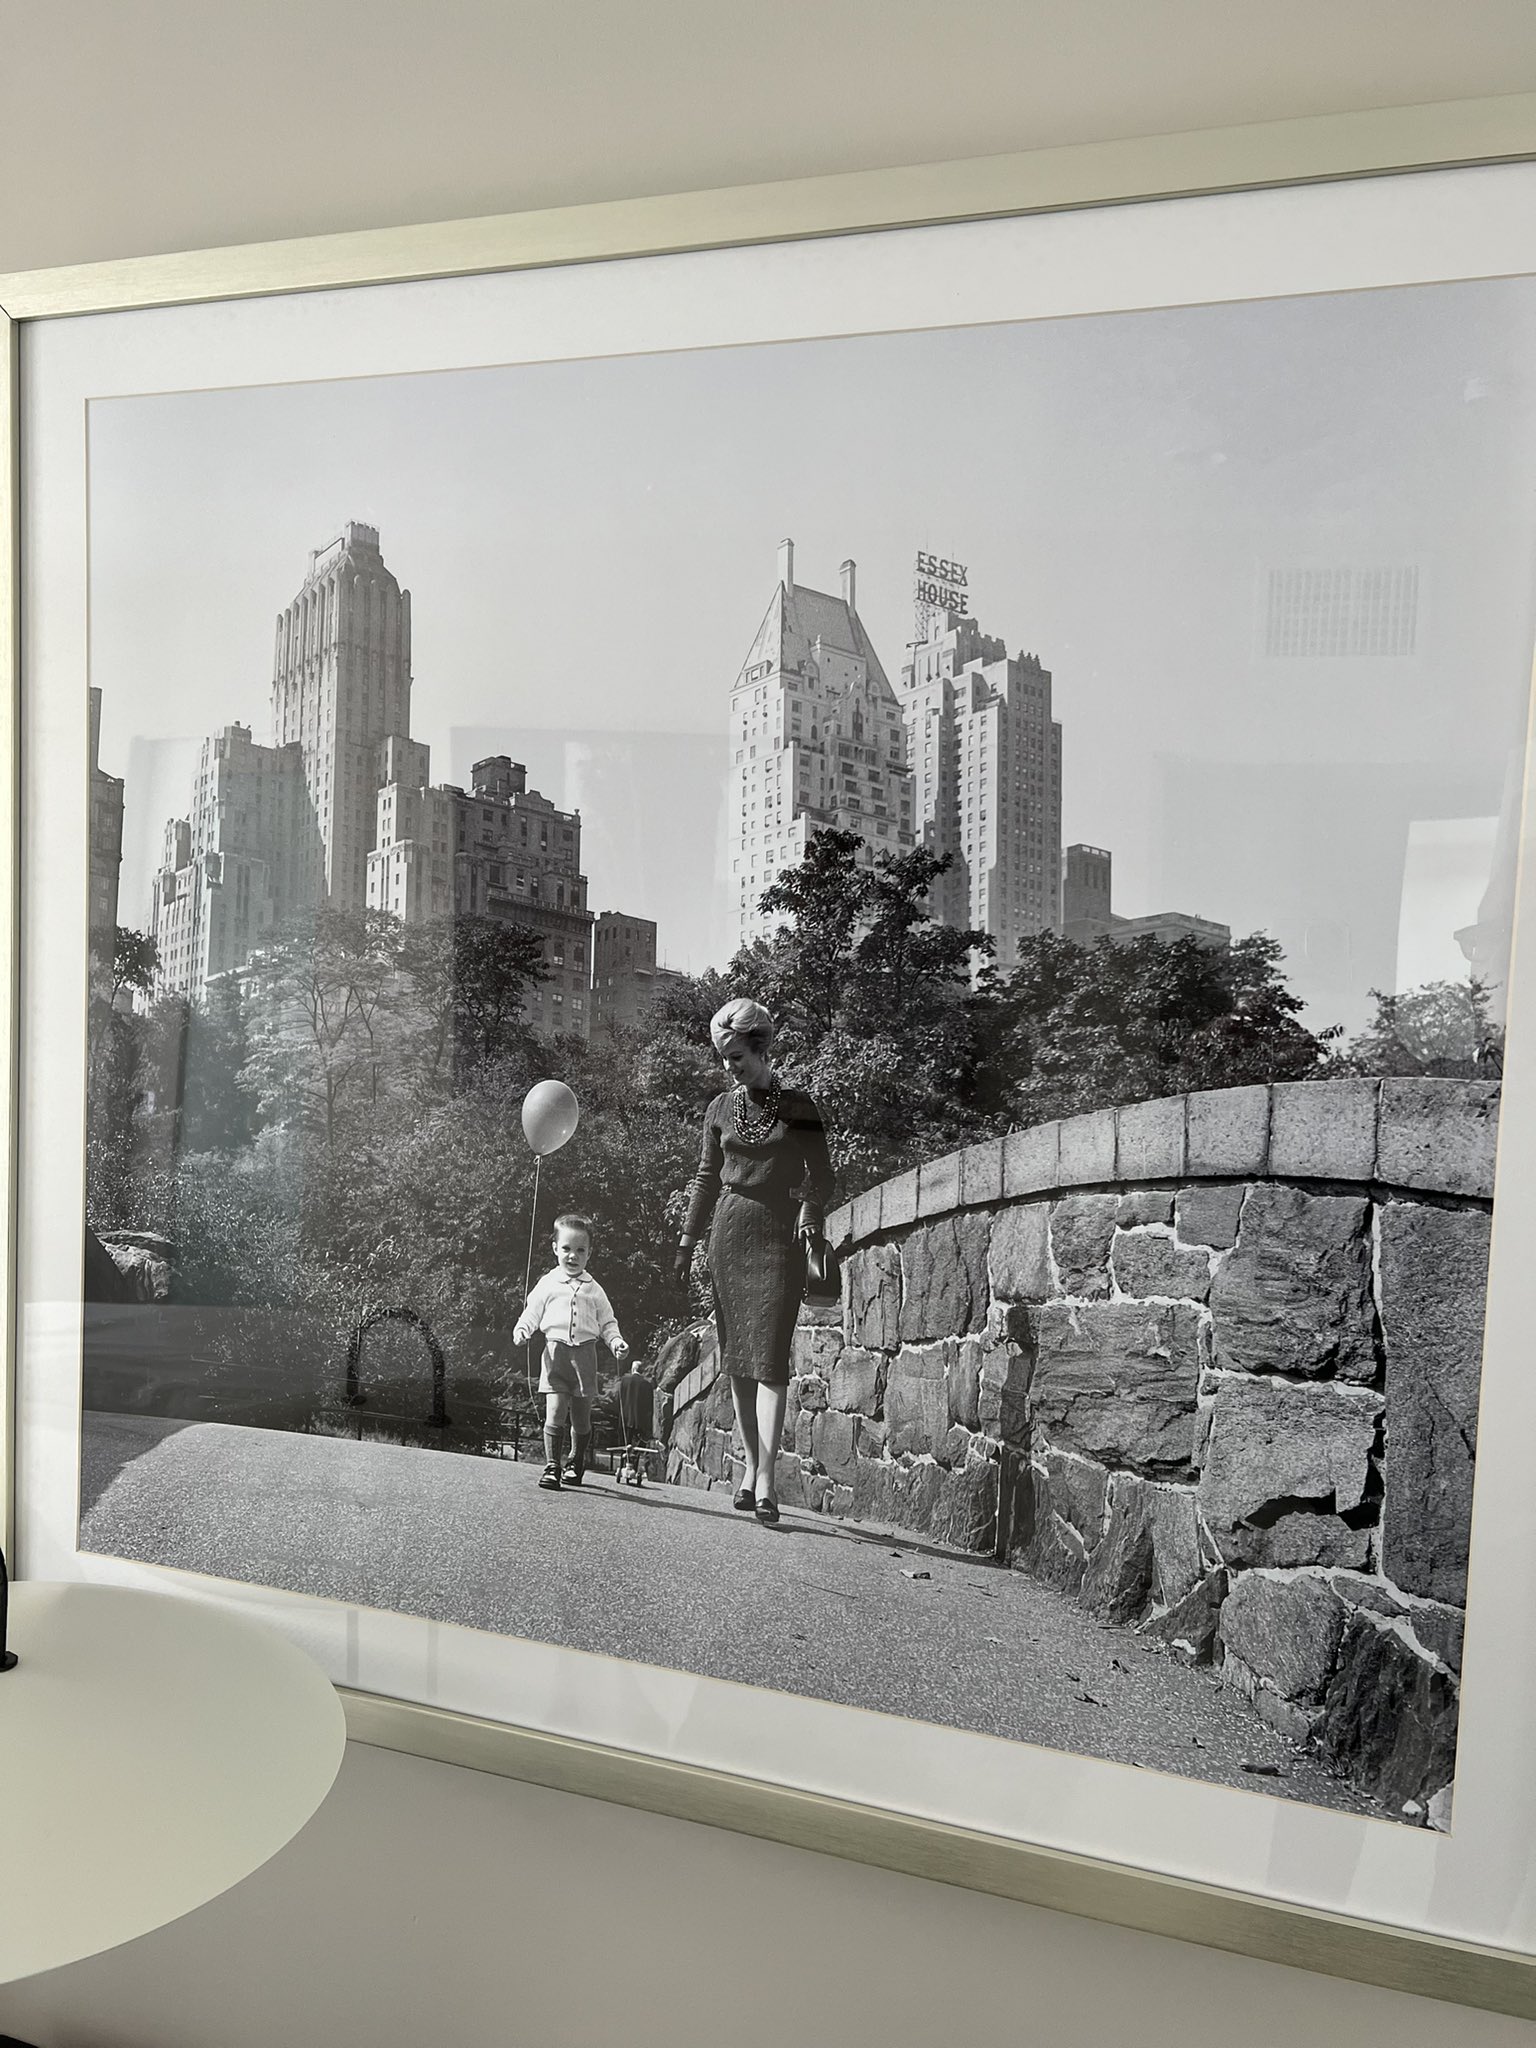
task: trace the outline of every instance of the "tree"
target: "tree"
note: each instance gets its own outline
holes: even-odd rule
[[[687,976],[666,984],[657,992],[646,1027],[623,1033],[603,1032],[602,1037],[616,1037],[627,1046],[646,1097],[687,1115],[697,1115],[722,1085],[721,1069],[713,1050],[709,1026],[712,1018],[731,998],[760,983],[708,968],[699,977]]]
[[[1503,1030],[1494,1023],[1487,988],[1473,975],[1463,982],[1438,981],[1398,994],[1370,991],[1376,1007],[1372,1021],[1338,1054],[1333,1071],[1387,1076],[1492,1077],[1503,1071]]]
[[[417,1084],[428,1092],[450,1083],[460,1085],[479,1068],[527,1046],[526,1002],[530,989],[546,977],[541,933],[522,925],[478,915],[452,916],[401,929],[398,958],[417,1020],[413,1047]]]
[[[90,1054],[87,1133],[87,1212],[92,1226],[125,1225],[134,1220],[136,1171],[136,1120],[142,1104],[144,1090],[140,1056],[143,1020],[103,1005],[97,1031],[93,1033]]]
[[[160,963],[157,943],[149,934],[118,926],[115,931],[109,998],[115,1007],[119,996],[126,989],[147,997],[151,994]]]
[[[829,829],[814,836],[801,863],[781,874],[760,899],[762,908],[784,918],[778,929],[737,954],[729,971],[730,992],[756,995],[781,1023],[778,1055],[793,1079],[813,1092],[822,1110],[845,1192],[930,1155],[1002,1127],[1006,1106],[988,1048],[998,1002],[986,971],[994,946],[987,933],[943,926],[931,915],[930,890],[951,859],[922,849],[874,854],[855,833]]]
[[[1123,946],[1102,942],[1085,948],[1053,931],[1027,939],[1001,993],[1007,1028],[999,1054],[1008,1071],[1014,1114],[1023,1123],[1180,1092],[1297,1078],[1319,1070],[1335,1032],[1311,1033],[1299,1021],[1302,1004],[1285,985],[1280,972],[1281,948],[1265,934],[1253,934],[1226,948],[1206,948],[1190,937],[1165,944],[1148,935]]]
[[[767,1006],[783,1013],[809,1048],[837,1026],[850,993],[854,972],[854,948],[867,894],[867,877],[857,858],[864,844],[858,833],[830,828],[813,835],[800,862],[782,872],[759,897],[760,910],[788,919],[787,928],[739,954],[732,967],[760,977]]]
[[[399,925],[384,913],[345,911],[322,905],[294,918],[273,933],[253,963],[249,978],[255,1025],[246,1077],[266,1117],[318,1130],[334,1158],[349,1115],[370,1111],[378,1096],[384,1050],[381,1033],[396,980]]]
[[[190,1007],[186,1021],[186,1048],[182,1064],[183,1084],[181,1141],[186,1151],[228,1154],[242,1150],[253,1141],[260,1122],[256,1092],[247,1077],[250,1049],[242,990],[236,976],[220,976],[211,983],[202,1004]]]
[[[952,855],[937,856],[920,846],[902,854],[881,854],[868,872],[859,909],[865,927],[854,948],[858,1011],[869,1021],[924,1009],[969,982],[973,960],[990,961],[996,942],[982,930],[952,928],[934,921],[928,905],[931,886],[950,867]]]
[[[112,1063],[119,1081],[132,1064],[132,1031],[120,1021],[119,997],[126,988],[147,998],[151,993],[160,961],[154,938],[118,925],[114,931],[111,961],[104,961],[98,948],[99,934],[93,934],[90,958],[88,1012],[89,1069],[88,1084],[93,1116],[106,1106],[106,1064]],[[118,1086],[115,1098],[120,1109],[127,1100]]]
[[[857,833],[829,828],[814,835],[801,862],[781,874],[760,897],[760,908],[786,919],[778,930],[735,956],[731,977],[765,991],[759,998],[779,1017],[794,1051],[807,1057],[834,1030],[911,1033],[920,1024],[946,1012],[959,991],[968,985],[973,960],[989,960],[995,944],[984,931],[950,929],[934,920],[928,897],[934,880],[948,870],[951,859],[920,848],[901,854],[881,851],[869,862],[864,840]]]
[[[534,929],[496,919],[477,916],[454,919],[452,934],[453,1000],[455,1047],[461,1073],[484,1067],[521,1045],[527,1036],[524,1014],[528,992],[545,977],[543,937]]]

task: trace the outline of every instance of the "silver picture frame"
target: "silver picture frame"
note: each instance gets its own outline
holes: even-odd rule
[[[562,209],[0,275],[0,781],[6,828],[0,834],[0,1026],[6,1059],[0,1090],[0,1211],[5,1297],[0,1333],[0,1521],[9,1552],[15,1528],[19,1053],[27,996],[19,981],[21,597],[25,536],[20,481],[22,335],[32,325],[60,318],[762,244],[1536,158],[1536,94],[1368,112]],[[343,1688],[351,1739],[1226,1950],[1454,2002],[1536,2019],[1536,1956],[1300,1906],[1281,1898],[1230,1890],[710,1769]]]

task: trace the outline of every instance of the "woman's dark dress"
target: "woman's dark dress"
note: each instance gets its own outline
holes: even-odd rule
[[[723,1367],[727,1373],[777,1386],[788,1384],[793,1336],[804,1288],[805,1260],[798,1233],[803,1227],[820,1231],[834,1179],[822,1118],[810,1096],[787,1087],[782,1090],[777,1121],[761,1143],[749,1143],[737,1132],[733,1088],[718,1095],[706,1111],[701,1152],[683,1235],[696,1242],[711,1221],[708,1254]]]

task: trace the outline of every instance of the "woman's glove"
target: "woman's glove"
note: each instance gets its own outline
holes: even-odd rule
[[[673,1263],[673,1277],[676,1284],[681,1287],[686,1287],[690,1278],[692,1266],[692,1244],[684,1243],[678,1246]]]

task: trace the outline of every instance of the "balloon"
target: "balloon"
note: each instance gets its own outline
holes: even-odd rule
[[[576,1131],[579,1117],[579,1107],[576,1096],[565,1083],[555,1080],[544,1080],[530,1089],[524,1099],[521,1112],[524,1132],[531,1149],[542,1158],[562,1147]]]

